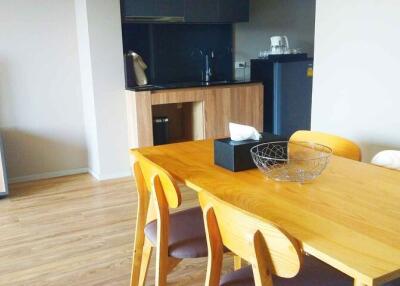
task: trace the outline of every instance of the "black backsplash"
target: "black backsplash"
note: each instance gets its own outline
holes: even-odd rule
[[[232,24],[136,24],[123,24],[123,45],[125,54],[131,50],[136,52],[141,55],[148,66],[146,73],[150,83],[162,83],[192,81],[201,81],[205,60],[200,51],[204,53],[214,51],[215,57],[213,61],[213,80],[231,80],[233,77],[233,55],[232,51],[233,41]],[[131,62],[128,56],[126,63],[126,70],[127,86],[135,85],[132,76]]]

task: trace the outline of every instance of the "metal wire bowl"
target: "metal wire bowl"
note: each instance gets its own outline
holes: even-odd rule
[[[308,142],[296,142],[280,141],[278,142],[274,142],[261,144],[254,147],[250,150],[253,161],[260,171],[261,171],[269,178],[278,181],[305,182],[310,181],[318,177],[326,167],[333,150],[326,146],[320,144]]]

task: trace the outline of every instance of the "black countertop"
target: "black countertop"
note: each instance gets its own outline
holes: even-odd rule
[[[222,80],[222,81],[200,82],[183,82],[169,83],[165,83],[150,85],[130,87],[126,87],[127,90],[136,91],[136,92],[145,91],[150,91],[170,89],[177,89],[184,88],[201,87],[216,86],[231,85],[240,84],[257,83],[261,83],[261,81],[243,80]]]

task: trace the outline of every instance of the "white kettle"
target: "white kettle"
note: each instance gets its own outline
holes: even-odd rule
[[[286,54],[290,52],[290,50],[288,38],[287,36],[274,36],[270,38],[271,44],[271,54]]]

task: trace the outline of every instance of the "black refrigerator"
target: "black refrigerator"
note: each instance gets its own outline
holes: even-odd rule
[[[289,138],[296,130],[310,130],[311,126],[312,81],[313,75],[313,58],[290,56],[283,55],[272,59],[257,59],[251,60],[251,80],[258,81],[262,81],[264,85],[264,131]]]

